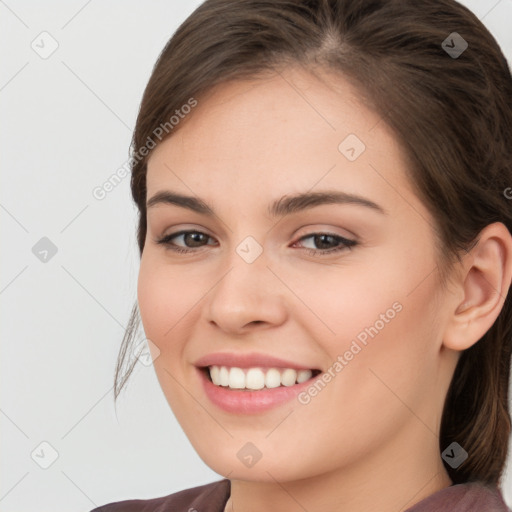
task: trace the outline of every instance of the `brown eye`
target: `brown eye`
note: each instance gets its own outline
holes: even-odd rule
[[[166,235],[156,242],[165,246],[174,251],[183,253],[190,252],[194,252],[192,248],[197,248],[207,244],[202,243],[207,241],[212,238],[204,233],[197,231],[182,231]],[[176,244],[172,241],[178,238],[182,237],[185,247]]]
[[[319,248],[305,248],[310,255],[323,255],[330,254],[344,250],[357,245],[356,241],[347,239],[338,235],[326,233],[312,233],[312,234],[301,237],[298,242],[312,238],[314,245]],[[328,247],[324,248],[326,244]],[[335,244],[333,248],[332,244]]]

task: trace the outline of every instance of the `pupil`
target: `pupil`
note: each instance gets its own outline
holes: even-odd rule
[[[192,241],[194,242],[198,242],[202,241],[200,239],[203,235],[200,233],[190,233],[186,236],[191,237],[192,237]]]
[[[317,236],[317,239],[323,240],[332,238],[331,235],[321,235]],[[320,244],[321,246],[323,242],[324,243],[326,243],[321,241]],[[328,245],[329,245],[328,241],[327,244]]]

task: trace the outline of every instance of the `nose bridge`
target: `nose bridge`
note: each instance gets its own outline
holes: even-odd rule
[[[270,265],[269,256],[260,243],[253,236],[248,236],[231,249],[230,254],[226,259],[227,272],[216,287],[217,293],[225,295],[224,299],[229,300],[233,300],[246,303],[259,301],[262,292],[270,297],[275,296],[276,290],[271,284],[269,278],[274,277],[266,265]]]
[[[247,236],[234,247],[229,257],[225,260],[226,270],[211,292],[208,312],[209,320],[214,322],[220,327],[227,330],[237,330],[252,322],[278,323],[283,320],[285,310],[282,292],[279,282],[268,268],[271,262],[262,245],[253,236]]]

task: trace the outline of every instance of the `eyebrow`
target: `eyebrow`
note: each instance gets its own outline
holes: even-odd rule
[[[336,190],[328,190],[320,192],[307,192],[284,196],[272,203],[268,208],[269,215],[274,218],[284,216],[325,204],[352,204],[366,207],[382,214],[387,214],[387,211],[376,203],[364,197]],[[174,205],[191,210],[200,214],[210,216],[214,216],[214,209],[206,202],[198,198],[167,190],[163,190],[158,192],[149,199],[146,204],[146,209],[163,204]]]

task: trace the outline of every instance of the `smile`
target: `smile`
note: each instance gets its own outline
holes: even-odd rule
[[[259,367],[245,368],[211,365],[206,370],[211,381],[214,385],[231,389],[241,390],[245,389],[250,390],[272,389],[277,388],[282,386],[289,387],[302,383],[317,375],[321,371],[306,369],[297,370],[290,368],[263,368]]]

